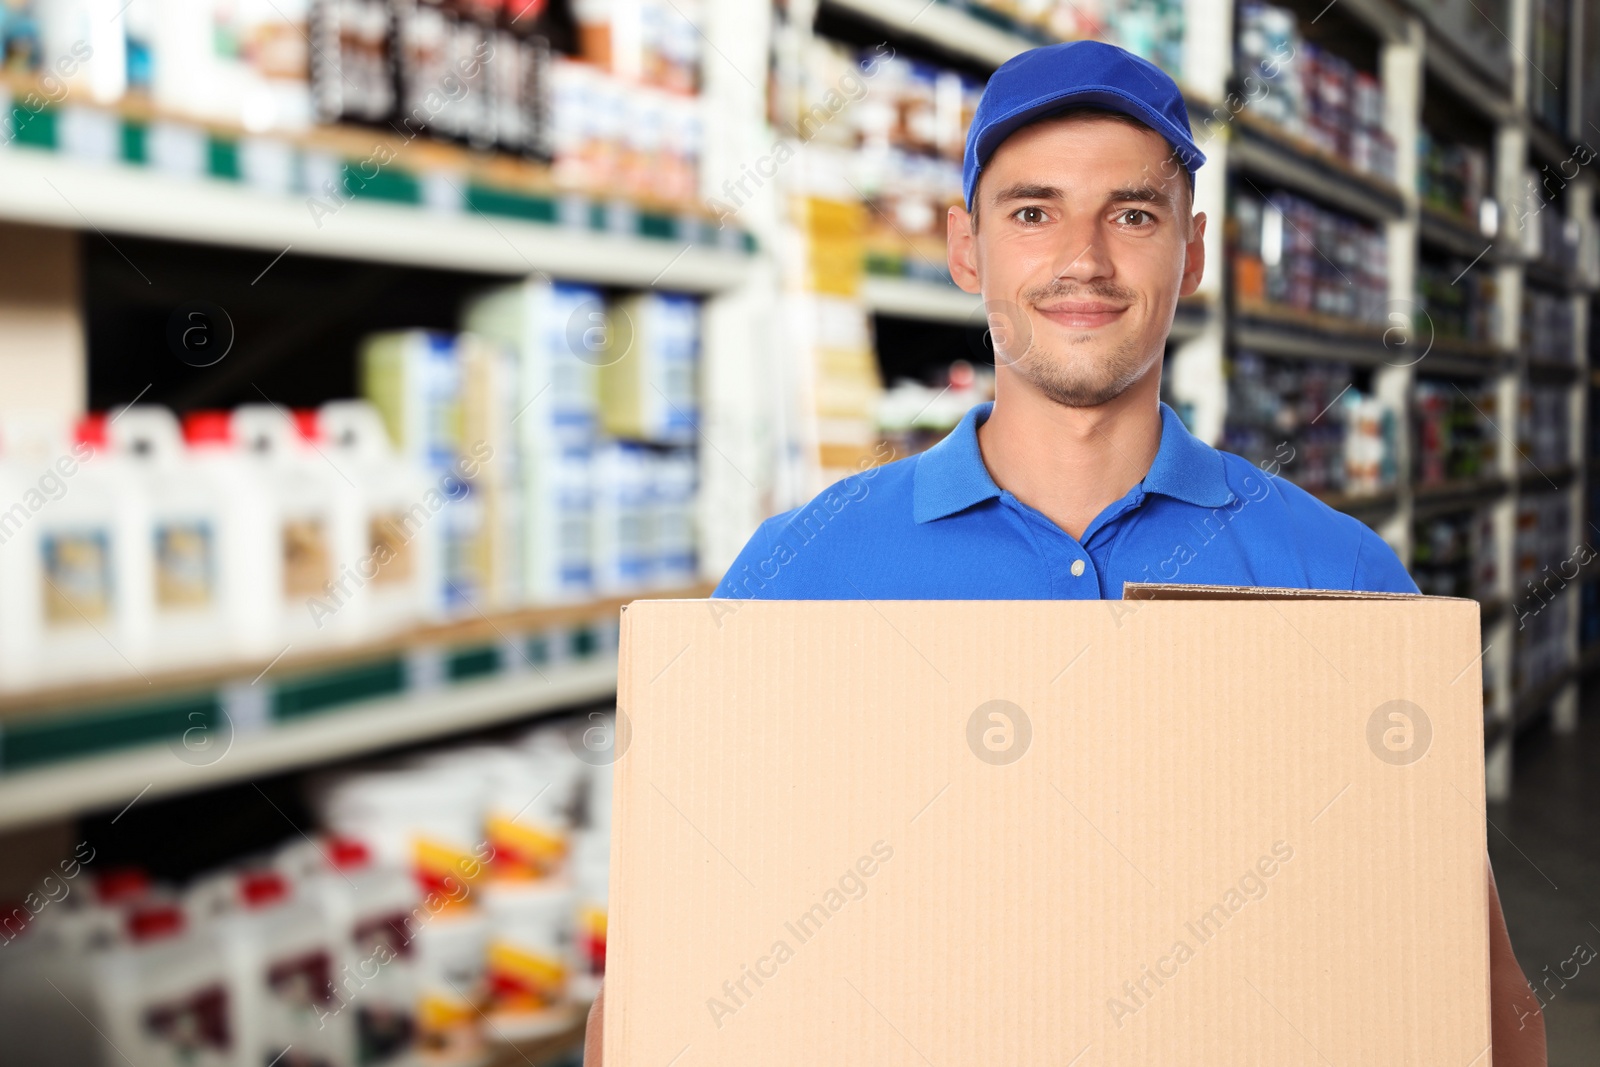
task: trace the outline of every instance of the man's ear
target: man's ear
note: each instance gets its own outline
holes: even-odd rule
[[[960,206],[951,206],[947,215],[947,261],[953,281],[961,290],[974,294],[980,293],[981,289],[976,263],[976,245],[971,216],[967,210]]]
[[[1203,276],[1205,261],[1205,251],[1204,240],[1207,218],[1204,212],[1198,212],[1193,215],[1190,235],[1185,247],[1185,265],[1179,292],[1179,296],[1189,296],[1196,292]]]

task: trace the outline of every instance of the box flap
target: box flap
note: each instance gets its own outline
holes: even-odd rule
[[[1123,600],[1276,600],[1280,599],[1313,600],[1412,600],[1425,599],[1421,594],[1309,589],[1273,587],[1247,587],[1174,583],[1124,583]],[[1461,599],[1457,598],[1432,598],[1437,599]]]

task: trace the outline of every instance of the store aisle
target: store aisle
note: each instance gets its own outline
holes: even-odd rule
[[[1550,1067],[1592,1067],[1600,1051],[1600,955],[1600,892],[1600,858],[1593,847],[1600,824],[1600,777],[1593,772],[1600,763],[1600,684],[1590,681],[1583,693],[1584,710],[1576,736],[1554,736],[1544,727],[1519,739],[1512,801],[1490,806],[1489,848],[1508,923],[1521,965],[1545,1004]]]

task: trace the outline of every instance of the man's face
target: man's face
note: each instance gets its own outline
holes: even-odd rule
[[[1159,367],[1178,297],[1196,291],[1203,267],[1204,214],[1189,216],[1188,177],[1172,158],[1170,145],[1155,132],[1099,116],[1075,116],[1033,124],[1010,136],[994,153],[983,172],[975,195],[979,224],[974,233],[968,212],[953,207],[949,221],[949,264],[958,286],[984,296],[997,352],[997,372],[1016,375],[1054,401],[1074,408],[1104,404]]]

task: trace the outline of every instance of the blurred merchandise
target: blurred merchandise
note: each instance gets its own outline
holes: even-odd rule
[[[1529,65],[1542,76],[1529,81],[1529,107],[1534,118],[1547,128],[1566,139],[1568,98],[1566,85],[1570,76],[1568,62],[1571,39],[1571,6],[1568,0],[1529,0]]]
[[[1557,492],[1521,498],[1517,503],[1514,555],[1515,579],[1513,585],[1515,636],[1512,661],[1513,691],[1521,694],[1558,676],[1573,664],[1568,642],[1577,594],[1570,579],[1583,558],[1571,538],[1571,508],[1568,496]]]
[[[1521,345],[1526,356],[1530,359],[1571,365],[1577,358],[1575,342],[1577,325],[1574,303],[1570,297],[1524,285],[1521,322]]]
[[[540,602],[580,601],[599,591],[618,594],[691,583],[698,572],[695,460],[692,448],[699,422],[700,314],[697,300],[650,292],[609,304],[598,289],[568,284],[531,281],[491,291],[470,302],[463,315],[467,327],[506,346],[517,369],[500,396],[512,413],[506,420],[507,454],[516,457],[524,526],[518,539],[525,599]],[[518,495],[508,483],[506,497]]]
[[[1482,147],[1438,140],[1425,126],[1420,126],[1417,147],[1418,164],[1417,177],[1418,193],[1425,205],[1457,218],[1470,228],[1479,229],[1484,207],[1490,195],[1490,171],[1487,151]],[[1486,236],[1495,236],[1491,230]]]
[[[1417,379],[1413,396],[1415,486],[1419,488],[1437,487],[1454,481],[1487,478],[1497,471],[1497,435],[1492,421],[1497,409],[1497,396],[1493,383],[1429,379]]]
[[[1516,205],[1522,228],[1522,251],[1529,259],[1558,272],[1576,270],[1579,261],[1582,232],[1579,220],[1567,216],[1563,192],[1567,184],[1565,169],[1578,167],[1578,159],[1570,156],[1556,171],[1551,164],[1524,168],[1520,204]]]
[[[1416,306],[1412,316],[1414,334],[1424,345],[1429,338],[1470,342],[1484,345],[1493,344],[1499,336],[1501,315],[1496,278],[1492,270],[1470,267],[1466,261],[1452,259],[1441,263],[1419,258],[1416,265]]]
[[[94,897],[74,893],[21,927],[9,915],[0,963],[0,1021],[13,1051],[39,1066],[93,1064],[333,1067],[482,1064],[493,1043],[549,1034],[573,1024],[572,976],[581,974],[583,1000],[591,999],[603,972],[610,771],[579,759],[585,730],[615,731],[613,715],[596,711],[583,720],[545,724],[510,742],[447,749],[385,770],[339,772],[311,785],[323,831],[199,877],[182,889],[156,884],[136,870],[102,873]],[[85,1014],[62,1014],[62,994]]]
[[[1411,574],[1424,595],[1459,597],[1488,601],[1500,595],[1496,541],[1492,512],[1484,510],[1436,515],[1414,522]]]
[[[1517,443],[1520,470],[1535,472],[1554,472],[1571,464],[1572,418],[1570,391],[1565,386],[1536,384],[1524,379],[1518,387],[1519,405],[1517,429]]]
[[[1381,326],[1388,324],[1386,309],[1388,301],[1387,241],[1382,228],[1324,209],[1288,192],[1275,192],[1265,198],[1250,189],[1236,186],[1231,190],[1232,206],[1228,221],[1235,291],[1240,311],[1248,314],[1256,310],[1307,312],[1352,325]]]
[[[1297,15],[1289,10],[1247,0],[1238,7],[1236,67],[1242,77],[1261,81],[1261,90],[1246,85],[1252,115],[1272,123],[1321,154],[1365,174],[1391,182],[1396,179],[1397,160],[1394,140],[1383,127],[1385,108],[1384,90],[1373,72],[1355,69],[1350,62],[1301,36]]]
[[[937,386],[902,378],[883,394],[877,409],[877,422],[880,438],[890,443],[896,456],[906,456],[925,450],[952,430],[974,405],[994,400],[996,375],[991,367],[975,367],[965,359],[950,364],[942,376],[944,384]]]
[[[1245,351],[1233,358],[1229,374],[1228,409],[1221,447],[1314,493],[1361,495],[1385,491],[1396,485],[1396,415],[1388,405],[1354,387],[1350,365],[1267,358]]]
[[[268,192],[317,196],[331,214],[347,196],[378,186],[384,197],[463,209],[456,172],[472,168],[500,189],[573,193],[684,210],[699,208],[699,161],[704,140],[699,71],[702,42],[698,4],[684,0],[224,0],[11,0],[0,24],[7,69],[35,76],[59,108],[54,121],[31,123],[18,140],[100,162],[122,160],[185,176],[237,177]],[[372,140],[345,161],[308,134],[316,123],[370,125]],[[404,154],[420,138],[504,153],[508,158],[450,156],[434,150]],[[587,227],[588,210],[563,209],[562,221]],[[515,168],[518,157],[537,166]]]

